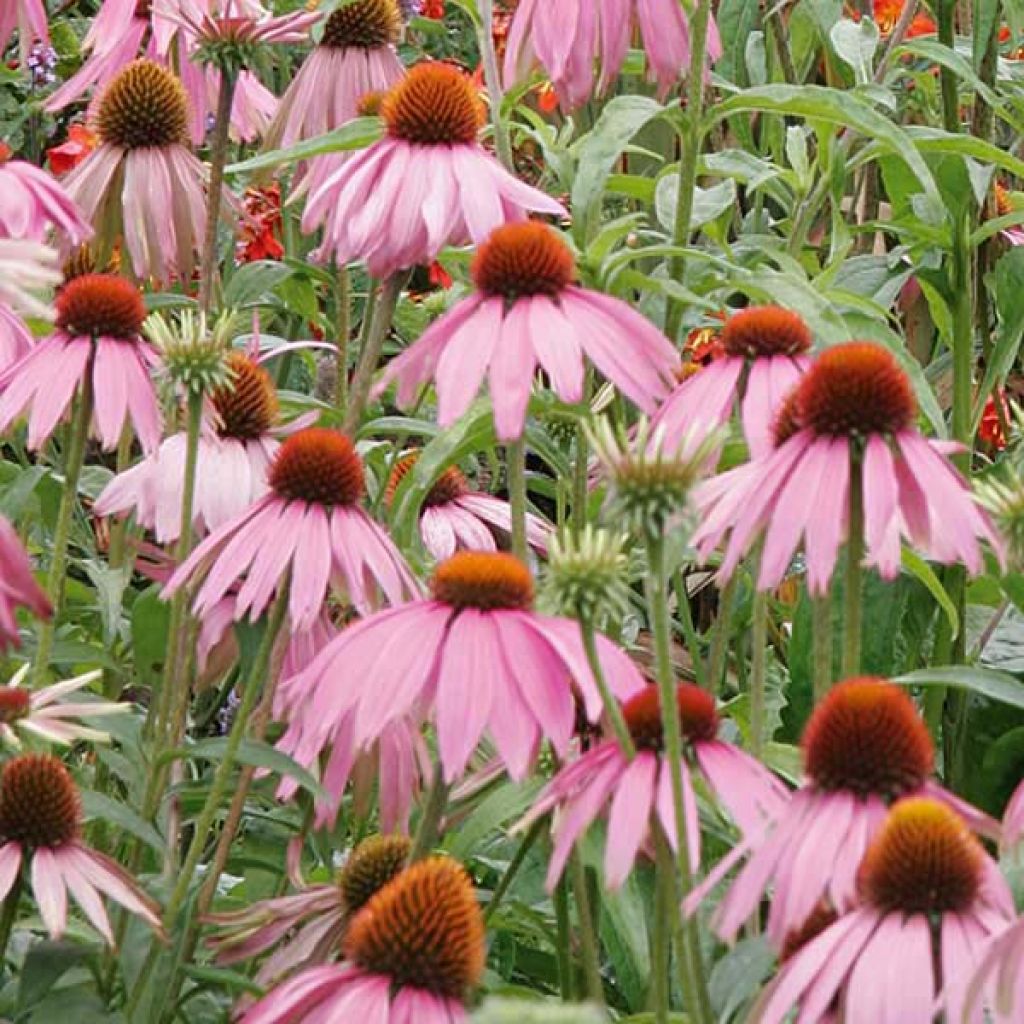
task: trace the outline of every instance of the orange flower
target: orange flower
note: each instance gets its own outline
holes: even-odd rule
[[[892,33],[903,11],[905,0],[873,0],[873,15],[882,37],[886,38]],[[936,24],[927,13],[920,12],[913,18],[906,34],[906,39],[924,35],[935,34],[937,30]]]
[[[1003,392],[998,391],[998,406],[996,395],[990,396],[984,408],[978,431],[978,437],[980,441],[994,449],[1000,451],[1005,449],[1007,445],[1007,438],[1003,425],[1009,417],[1009,410]]]
[[[99,136],[85,125],[80,123],[70,125],[67,141],[46,151],[51,172],[59,177],[75,168],[98,146]]]

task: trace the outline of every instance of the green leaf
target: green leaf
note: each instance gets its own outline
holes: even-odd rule
[[[987,363],[972,419],[972,436],[977,431],[987,399],[997,386],[1005,381],[1016,360],[1024,330],[1024,247],[1010,247],[997,263],[993,276],[993,288],[998,320],[998,328],[993,352]]]
[[[612,169],[631,140],[644,125],[664,112],[664,108],[652,98],[641,96],[620,96],[611,100],[605,107],[592,130],[575,145],[574,150],[578,163],[577,171],[571,194],[572,207],[577,213],[577,221],[586,221],[584,214],[599,202]]]
[[[716,1012],[716,1020],[724,1024],[738,1018],[739,1013],[754,996],[762,983],[770,974],[775,962],[775,954],[763,935],[742,940],[714,965],[709,982],[709,994]]]
[[[83,814],[86,820],[99,818],[110,822],[161,853],[165,851],[165,842],[156,829],[129,807],[97,791],[84,789],[81,792],[81,802]]]
[[[520,783],[507,782],[500,785],[475,807],[472,814],[464,820],[457,831],[446,836],[446,846],[449,853],[458,860],[465,860],[471,855],[481,841],[491,832],[507,826],[523,815],[533,802],[543,785],[543,780],[533,779]]]
[[[950,666],[948,667],[925,668],[896,677],[893,681],[905,686],[938,686],[962,689],[1020,709],[1024,709],[1024,683],[1011,674],[994,670],[969,666]]]
[[[935,181],[926,163],[914,147],[907,132],[874,109],[866,100],[851,92],[814,85],[795,86],[774,84],[747,90],[720,103],[711,112],[717,120],[736,113],[757,111],[788,116],[799,116],[849,127],[874,140],[902,159],[914,173],[933,205],[941,207],[941,198]]]
[[[255,261],[242,265],[231,277],[224,290],[223,307],[229,309],[239,309],[264,299],[270,295],[276,287],[292,275],[293,271],[290,267],[278,261]]]
[[[488,998],[473,1016],[473,1024],[606,1024],[608,1018],[602,1010],[595,1006],[583,1005],[568,1006],[556,1003],[537,1000],[497,998]]]
[[[695,187],[693,205],[690,222],[690,230],[692,231],[716,219],[726,211],[734,208],[736,203],[736,186],[734,181],[728,179],[708,188]],[[658,182],[655,201],[658,220],[667,231],[672,231],[675,223],[678,183],[675,175],[666,175]]]
[[[261,154],[241,162],[230,165],[225,169],[227,174],[241,174],[278,167],[283,164],[289,164],[328,153],[351,151],[366,148],[383,136],[383,123],[379,117],[360,117],[324,135],[304,141],[293,146]]]
[[[938,604],[946,616],[951,628],[953,637],[957,636],[959,632],[959,616],[955,606],[949,595],[931,566],[911,549],[904,547],[901,553],[902,567],[925,586]]]
[[[246,739],[241,742],[236,761],[251,767],[265,769],[274,773],[292,777],[305,789],[318,799],[329,799],[329,795],[320,783],[305,769],[284,753],[261,741]],[[219,761],[225,756],[228,740],[225,736],[202,740],[189,747],[173,749],[164,753],[158,760],[157,765],[178,759],[208,760]]]
[[[29,948],[20,972],[18,994],[18,1008],[22,1013],[43,1000],[60,978],[69,970],[85,961],[91,954],[89,947],[73,942],[45,940],[34,944]]]
[[[879,30],[874,21],[866,18],[856,21],[843,17],[831,28],[830,37],[835,52],[854,72],[856,82],[861,85],[869,83],[873,76],[873,60],[878,47],[880,37]]]
[[[188,964],[183,966],[183,971],[187,976],[200,983],[220,988],[243,991],[256,995],[264,994],[264,988],[242,972],[224,968]]]

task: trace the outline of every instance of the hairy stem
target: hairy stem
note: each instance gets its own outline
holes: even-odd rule
[[[442,819],[447,805],[451,787],[445,781],[442,767],[439,762],[435,767],[435,776],[428,794],[409,855],[408,863],[412,864],[429,856],[437,845],[440,835]]]
[[[619,702],[611,691],[598,656],[595,631],[591,622],[580,619],[580,628],[588,663],[600,693],[605,711],[620,748],[627,758],[631,760],[635,756],[636,750]]]
[[[862,633],[862,563],[864,555],[864,529],[863,486],[859,461],[855,459],[851,461],[849,497],[849,523],[845,583],[845,596],[844,639],[842,669],[844,679],[857,674],[860,668]]]

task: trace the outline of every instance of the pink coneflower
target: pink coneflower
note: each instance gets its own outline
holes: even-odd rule
[[[868,848],[858,872],[856,906],[791,957],[755,1009],[753,1018],[761,1024],[782,1024],[796,1008],[800,1024],[818,1022],[837,1003],[845,1021],[933,1024],[940,989],[949,1021],[962,1021],[967,983],[988,939],[1004,930],[1013,916],[1012,896],[997,867],[957,815],[941,803],[924,797],[902,800],[891,810]]]
[[[511,509],[508,502],[485,493],[473,491],[463,473],[454,466],[443,472],[432,486],[424,499],[419,518],[420,536],[427,550],[435,560],[442,561],[450,557],[458,550],[496,551],[495,533],[506,539],[511,533]],[[541,555],[545,555],[552,528],[542,519],[528,512],[526,519],[527,542]],[[419,453],[411,452],[397,461],[390,475],[386,490],[386,502],[390,507],[399,486],[418,461]]]
[[[34,42],[40,41],[45,43],[49,41],[47,15],[44,0],[5,0],[0,7],[0,53],[5,50],[15,31],[19,33],[19,44],[22,60],[26,59]]]
[[[498,227],[478,250],[472,269],[477,292],[433,324],[413,345],[388,365],[376,393],[398,380],[400,403],[409,403],[422,383],[434,378],[439,398],[438,420],[443,427],[452,424],[467,410],[487,374],[498,436],[503,441],[521,436],[534,377],[539,364],[562,401],[578,404],[583,398],[585,356],[629,399],[648,414],[667,395],[679,363],[678,353],[663,334],[622,300],[574,285],[576,267],[571,253],[551,229],[537,222]]]
[[[307,766],[352,723],[352,745],[358,749],[373,743],[387,725],[409,716],[421,717],[432,711],[436,720],[440,758],[446,781],[456,780],[486,730],[513,779],[523,779],[534,759],[541,736],[547,736],[556,752],[564,755],[573,733],[575,714],[572,683],[580,687],[591,721],[601,716],[601,699],[588,664],[577,623],[532,612],[533,580],[527,568],[509,553],[460,552],[435,569],[431,598],[376,614],[347,628],[327,646],[303,674],[285,685],[290,687],[295,715],[278,746]],[[598,653],[615,694],[625,699],[645,684],[629,658],[607,638],[597,637]]]
[[[194,612],[201,617],[213,608],[236,583],[240,583],[235,611],[238,618],[248,615],[254,622],[264,613],[286,573],[290,570],[289,616],[292,629],[301,632],[313,626],[324,604],[332,577],[343,582],[348,598],[360,613],[368,612],[376,603],[374,591],[379,587],[389,604],[399,603],[418,591],[417,583],[387,534],[370,518],[360,505],[365,489],[363,465],[348,438],[336,431],[311,427],[292,436],[281,445],[269,472],[270,493],[211,533],[173,575],[164,593],[169,596],[188,581],[204,576],[195,598]]]
[[[93,408],[94,429],[105,450],[116,448],[126,423],[130,421],[145,452],[155,448],[161,437],[161,413],[149,370],[159,362],[155,351],[138,334],[146,312],[138,288],[122,278],[106,274],[88,274],[68,281],[57,298],[56,332],[31,348],[27,355],[0,375],[0,430],[7,430],[20,416],[28,417],[28,445],[38,450],[51,435],[88,378]]]
[[[402,21],[395,0],[358,0],[338,8],[328,17],[321,40],[294,77],[281,100],[275,117],[267,131],[264,144],[267,149],[287,147],[297,142],[325,134],[358,116],[360,100],[367,94],[388,91],[403,78],[404,68],[394,48],[402,30]]]
[[[650,686],[626,701],[621,712],[637,750],[630,761],[615,740],[606,739],[556,774],[517,828],[521,828],[554,810],[558,811],[552,831],[556,840],[547,875],[548,888],[553,890],[578,839],[603,811],[608,813],[604,882],[612,889],[620,888],[629,875],[639,851],[648,843],[652,822],[658,822],[673,849],[677,846],[678,836],[672,799],[670,764],[664,755],[661,712],[657,687]],[[710,790],[744,831],[759,832],[769,820],[777,817],[789,796],[784,786],[756,760],[717,736],[719,722],[713,695],[692,684],[681,684],[677,691],[680,724],[690,758]],[[696,869],[700,861],[700,831],[690,763],[684,759],[682,774],[691,867]]]
[[[929,780],[935,760],[932,740],[911,699],[899,687],[876,677],[850,679],[834,687],[811,715],[802,740],[805,779],[768,832],[747,834],[702,888],[709,888],[726,869],[749,852],[751,857],[716,910],[714,922],[720,935],[729,942],[758,908],[766,888],[775,890],[767,925],[768,938],[780,947],[789,932],[799,929],[822,901],[841,914],[855,903],[857,869],[871,841],[885,819],[889,803],[907,795],[924,795],[950,805],[978,831],[990,836],[998,834],[998,824]]]
[[[504,75],[509,86],[525,77],[534,61],[539,62],[551,80],[563,109],[573,109],[590,100],[595,88],[595,60],[601,65],[597,91],[602,94],[621,71],[637,26],[641,36],[648,63],[648,79],[656,82],[662,99],[687,71],[690,60],[690,30],[685,8],[675,0],[561,0],[556,4],[543,0],[523,0],[518,5],[508,34]],[[707,52],[709,61],[715,61],[722,53],[722,46],[713,17],[708,26]]]
[[[33,343],[33,335],[25,323],[11,310],[0,303],[0,371],[5,369],[26,354]]]
[[[773,425],[782,402],[798,381],[810,362],[807,355],[812,343],[811,331],[799,315],[778,306],[748,308],[736,313],[726,322],[719,339],[724,354],[689,377],[671,394],[652,421],[652,431],[662,431],[665,448],[672,449],[692,430],[702,424],[718,426],[727,423],[738,401],[745,436],[752,455],[756,457],[770,451],[773,445]]]
[[[909,380],[888,350],[870,342],[853,342],[828,349],[807,370],[792,397],[784,403],[776,433],[777,447],[761,458],[706,482],[694,493],[700,521],[692,541],[705,557],[729,534],[720,574],[727,579],[763,532],[765,538],[757,587],[768,591],[779,585],[802,538],[806,552],[809,590],[819,596],[827,591],[847,528],[854,482],[862,503],[867,562],[885,578],[895,578],[901,568],[901,536],[936,562],[963,562],[972,574],[983,568],[980,538],[1001,549],[992,527],[947,456],[955,447],[924,438],[915,427],[916,405]]]
[[[108,733],[82,724],[83,719],[108,716],[132,711],[131,705],[98,699],[85,702],[72,702],[63,700],[67,695],[75,693],[101,677],[102,672],[97,670],[35,690],[28,690],[20,687],[31,667],[26,663],[10,680],[6,686],[0,686],[0,737],[13,747],[20,747],[21,743],[18,733],[23,732],[50,742],[65,745],[80,741],[107,742],[110,738]]]
[[[954,1013],[958,1005],[963,1005],[967,1020],[972,1024],[987,1020],[994,1024],[1017,1024],[1024,1019],[1024,918],[1020,918],[1009,929],[995,937],[984,949],[976,970],[967,987],[962,1004],[946,999],[946,1003]],[[983,1009],[987,1009],[989,1017],[983,1016]],[[961,1020],[951,1015],[950,1020]]]
[[[469,1020],[464,1001],[469,991],[479,983],[485,963],[485,929],[471,881],[462,866],[447,857],[431,857],[408,868],[374,894],[349,925],[341,948],[346,962],[306,969],[281,985],[244,1014],[241,1024],[311,1024],[333,1020],[364,1020],[378,1024],[463,1024]]]
[[[77,788],[63,762],[51,755],[27,754],[8,761],[0,772],[0,898],[7,897],[27,860],[31,863],[31,888],[44,924],[52,939],[59,939],[66,929],[68,893],[78,903],[87,918],[109,944],[114,945],[113,931],[101,898],[105,895],[158,930],[162,927],[155,902],[148,898],[122,867],[107,856],[86,846],[81,839],[81,806]]]
[[[100,244],[110,247],[122,239],[136,278],[152,277],[164,282],[175,276],[188,281],[205,234],[207,169],[187,147],[188,104],[183,86],[173,74],[152,61],[141,59],[123,69],[108,86],[99,103],[97,126],[102,143],[64,180],[65,189],[95,228]]]
[[[367,838],[353,850],[333,883],[310,886],[292,895],[260,901],[239,911],[208,916],[206,922],[221,930],[207,940],[219,965],[230,966],[275,951],[262,964],[253,979],[264,988],[272,986],[301,968],[328,962],[345,935],[349,922],[375,894],[405,868],[412,843],[407,837],[383,834]]]
[[[278,417],[277,395],[268,373],[250,356],[237,350],[227,357],[232,381],[210,395],[210,414],[199,440],[193,511],[193,526],[202,534],[219,528],[269,492],[268,473],[281,442],[275,436]],[[94,510],[98,516],[134,514],[138,524],[153,531],[159,543],[173,542],[180,536],[182,497],[187,440],[184,433],[176,433],[162,442],[157,449],[134,466],[113,478],[96,500]]]
[[[0,515],[0,651],[20,644],[16,614],[17,607],[24,607],[38,617],[49,618],[52,612],[49,600],[34,578],[31,564],[15,530],[5,518]]]
[[[91,236],[92,230],[58,182],[45,171],[25,161],[10,159],[10,151],[0,142],[0,237],[44,242],[52,229],[62,233],[71,244],[79,244]]]
[[[386,137],[346,161],[311,194],[301,225],[309,233],[324,223],[323,254],[333,254],[339,265],[364,259],[374,277],[388,277],[400,269],[431,264],[444,246],[483,242],[493,229],[507,222],[524,220],[530,211],[560,216],[566,212],[557,201],[510,175],[482,146],[477,138],[483,123],[483,109],[470,78],[443,62],[427,62],[416,66],[384,99],[382,108]]]
[[[61,281],[61,274],[56,268],[57,255],[55,251],[37,242],[7,239],[0,239],[0,305],[5,305],[14,312],[44,319],[52,319],[52,309],[34,294],[43,289],[47,289]]]

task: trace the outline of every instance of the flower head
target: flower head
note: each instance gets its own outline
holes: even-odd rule
[[[335,742],[363,749],[373,744],[388,725],[410,718],[418,722],[425,716],[436,717],[441,764],[447,781],[458,779],[486,730],[511,774],[522,779],[534,760],[541,736],[546,736],[559,753],[568,749],[576,718],[572,687],[574,681],[584,697],[590,719],[597,720],[602,706],[576,623],[533,612],[534,583],[528,569],[512,555],[495,552],[459,552],[436,568],[431,584],[431,598],[379,613],[352,625],[329,643],[305,671],[285,682],[294,708],[288,730],[278,745],[304,765],[314,766],[321,750]],[[612,689],[626,697],[644,684],[634,665],[612,642],[598,636],[597,649]],[[332,684],[342,671],[351,684],[341,687]]]
[[[547,877],[548,888],[554,887],[575,844],[598,815],[607,812],[608,824],[605,857],[605,883],[615,889],[624,883],[641,848],[648,843],[651,827],[660,828],[674,849],[679,839],[672,799],[672,771],[665,749],[659,689],[648,685],[622,702],[622,715],[636,751],[630,760],[615,740],[605,739],[557,772],[517,830],[555,810],[552,828],[555,844]],[[756,760],[718,737],[719,719],[713,695],[693,684],[679,684],[676,694],[680,728],[687,748],[681,767],[690,863],[695,869],[700,862],[700,832],[693,778],[695,770],[744,832],[758,833],[780,811],[786,800],[786,789]]]
[[[43,921],[52,938],[59,938],[66,928],[68,893],[76,900],[91,923],[110,944],[114,943],[112,928],[101,898],[106,895],[159,930],[160,922],[155,905],[116,862],[84,845],[81,839],[81,803],[78,789],[64,764],[54,756],[28,753],[6,762],[0,772],[0,897],[6,897],[19,875],[22,862],[31,859],[31,883]]]
[[[234,316],[229,313],[223,314],[210,324],[204,312],[197,314],[190,310],[183,310],[174,323],[156,312],[145,320],[145,331],[161,354],[162,362],[170,378],[186,392],[208,394],[227,387],[231,371],[228,362],[235,322]]]
[[[1012,897],[999,872],[962,820],[945,805],[930,799],[914,798],[901,801],[892,808],[869,845],[860,866],[857,904],[790,957],[758,1006],[757,1019],[765,1024],[781,1024],[797,1006],[802,1020],[817,1020],[838,1001],[848,1019],[874,1020],[886,1008],[899,1008],[899,1024],[930,1024],[935,1018],[937,1000],[945,1004],[947,1020],[963,1020],[967,991],[976,963],[991,937],[1003,931],[1012,917]]]
[[[909,380],[890,351],[871,342],[853,342],[829,348],[808,368],[775,424],[776,448],[704,484],[694,498],[701,518],[693,540],[704,557],[729,535],[720,572],[727,579],[758,538],[764,541],[758,589],[774,589],[784,576],[802,539],[806,553],[809,589],[817,595],[827,590],[850,522],[851,479],[856,473],[861,494],[868,563],[887,579],[899,574],[902,538],[930,557],[945,563],[963,562],[971,573],[982,569],[981,539],[989,542],[1001,558],[1001,542],[947,457],[956,447],[924,439],[915,426],[917,407]],[[807,502],[807,494],[819,495],[819,500]]]
[[[408,867],[375,893],[350,923],[342,945],[346,963],[306,970],[270,993],[243,1016],[243,1024],[281,1024],[308,1020],[310,1013],[354,1014],[386,1024],[414,1020],[419,1024],[463,1024],[467,1017],[463,1001],[482,976],[485,958],[484,925],[471,881],[464,868],[449,858],[433,857]]]
[[[339,261],[366,260],[373,276],[386,277],[402,269],[433,263],[444,246],[483,242],[494,229],[510,222],[524,221],[530,212],[563,215],[561,204],[509,174],[480,144],[478,136],[484,121],[483,108],[471,79],[446,63],[429,61],[417,65],[386,94],[380,107],[386,135],[379,142],[318,174],[302,222],[305,232],[325,224],[322,255],[333,254]],[[406,172],[411,166],[418,168],[414,176]]]
[[[356,48],[369,49],[395,45],[398,41],[402,30],[402,17],[395,0],[354,0],[335,9],[329,16],[323,30],[321,45],[329,48],[340,49]]]
[[[581,532],[565,529],[551,540],[548,551],[548,565],[544,590],[547,602],[558,612],[598,626],[604,618],[623,619],[630,609],[630,592],[627,580],[628,559],[623,549],[626,538],[595,527],[588,523]]]

